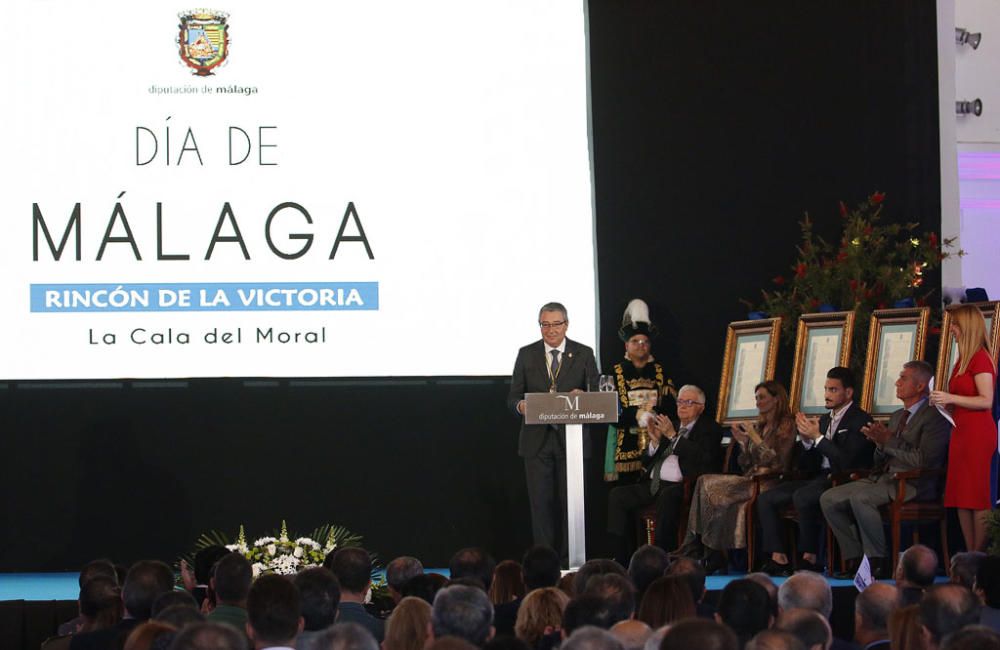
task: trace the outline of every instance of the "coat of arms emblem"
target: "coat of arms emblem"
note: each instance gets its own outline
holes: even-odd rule
[[[228,14],[214,11],[196,10],[179,14],[180,22],[179,26],[180,32],[178,40],[180,58],[185,64],[193,69],[193,74],[199,76],[213,75],[212,70],[224,62],[228,54]]]

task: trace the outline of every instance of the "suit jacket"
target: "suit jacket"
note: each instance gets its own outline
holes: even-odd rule
[[[121,650],[127,637],[132,630],[145,621],[132,618],[122,620],[112,627],[92,632],[74,635],[70,643],[70,650]]]
[[[513,371],[507,405],[516,412],[517,403],[528,393],[549,392],[550,384],[543,340],[539,340],[519,350]],[[556,387],[559,392],[568,392],[574,389],[592,390],[596,389],[599,376],[595,358],[591,348],[566,338],[565,352],[561,355]],[[518,454],[523,457],[531,457],[537,455],[543,446],[548,435],[559,435],[561,444],[565,447],[565,426],[539,425],[526,425],[522,419],[518,444]],[[584,457],[590,457],[590,440],[585,429],[583,440]]]
[[[799,472],[808,476],[815,476],[823,473],[822,463],[824,456],[830,463],[830,473],[835,474],[852,470],[871,468],[875,445],[861,432],[861,428],[872,421],[872,417],[854,402],[840,420],[837,430],[831,440],[824,437],[831,421],[829,413],[822,415],[819,421],[820,432],[824,434],[812,448],[806,450],[801,442],[797,443],[798,460],[796,465]]]
[[[873,459],[875,468],[891,473],[927,468],[938,469],[946,466],[948,449],[952,426],[936,409],[926,401],[921,408],[910,417],[899,437],[892,437],[885,444],[882,450],[876,449]],[[931,499],[939,496],[940,479],[933,477],[907,481],[906,498]],[[898,409],[890,418],[888,425],[889,431],[895,431],[906,409]]]
[[[723,431],[719,424],[703,413],[697,420],[685,438],[679,438],[673,448],[672,453],[678,455],[678,462],[683,477],[694,479],[703,474],[710,473],[718,473],[721,469],[723,452],[721,445]],[[654,455],[642,454],[643,471],[640,478],[644,479],[649,477],[649,471],[652,466],[665,452],[669,445],[666,440],[662,440]]]
[[[384,621],[376,618],[369,614],[363,605],[352,602],[341,602],[338,606],[338,615],[336,621],[338,623],[344,623],[348,622],[357,623],[369,630],[380,644],[384,639]]]

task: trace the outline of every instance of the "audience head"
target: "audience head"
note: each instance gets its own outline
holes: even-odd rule
[[[631,557],[628,568],[628,575],[632,580],[640,597],[654,580],[663,576],[670,564],[669,556],[666,551],[657,546],[648,544],[640,547]]]
[[[160,595],[154,602],[151,611],[151,619],[159,619],[158,614],[169,607],[176,606],[182,606],[197,610],[198,604],[189,592],[180,590],[174,590]]]
[[[213,571],[215,564],[225,556],[232,552],[225,547],[220,545],[209,545],[197,551],[194,557],[194,571],[196,583],[200,585],[208,585],[213,575]]]
[[[860,644],[865,645],[874,641],[889,638],[889,618],[899,605],[899,592],[896,586],[878,582],[869,586],[856,597],[855,602],[854,632],[855,638]]]
[[[925,636],[925,631],[920,620],[920,609],[918,604],[896,609],[889,617],[889,636],[892,650],[926,650],[927,646]]]
[[[562,625],[563,634],[568,635],[578,628],[589,626],[593,626],[608,630],[613,623],[610,609],[607,602],[603,598],[593,595],[582,595],[571,599],[567,604],[564,611]]]
[[[511,602],[524,596],[526,592],[521,564],[512,560],[506,560],[501,562],[495,567],[489,593],[492,603],[496,605]]]
[[[181,604],[176,604],[165,608],[154,615],[151,620],[156,620],[171,625],[180,630],[197,623],[205,622],[206,618],[199,610],[190,606]]]
[[[575,584],[576,572],[572,572],[561,576],[557,583],[558,588],[572,598],[576,595],[575,588]]]
[[[573,632],[560,646],[560,650],[624,650],[622,645],[615,636],[605,629],[592,626],[585,626]]]
[[[363,595],[368,591],[371,580],[372,561],[368,552],[360,547],[348,547],[334,550],[324,561],[324,567],[330,570],[338,579],[342,592],[347,592],[357,596]]]
[[[471,547],[462,549],[455,553],[449,561],[449,570],[452,581],[468,578],[477,579],[485,590],[490,590],[493,574],[496,564],[493,558],[482,548]]]
[[[126,613],[137,619],[144,621],[150,618],[153,603],[161,595],[173,590],[174,582],[174,575],[169,566],[160,561],[145,560],[137,562],[128,570],[122,590],[122,596]]]
[[[983,625],[970,625],[950,635],[945,641],[943,646],[943,650],[1000,650],[1000,635],[994,630]]]
[[[832,610],[832,591],[828,582],[820,574],[809,571],[799,571],[787,579],[778,589],[778,603],[779,611],[799,608],[810,609],[816,611],[829,620]]]
[[[695,616],[697,612],[687,576],[678,575],[660,577],[649,585],[642,599],[638,613],[638,619],[644,622],[654,629],[679,620]]]
[[[531,647],[535,647],[545,633],[547,629],[556,629],[561,626],[564,612],[569,602],[569,597],[559,589],[552,587],[547,587],[534,590],[527,594],[519,607],[514,628],[515,636],[524,641]]]
[[[610,629],[611,634],[620,642],[625,650],[642,650],[646,642],[652,633],[652,628],[644,622],[637,620],[626,620],[614,624]]]
[[[526,592],[543,587],[552,587],[557,585],[561,576],[559,555],[550,547],[539,545],[530,548],[526,551],[522,559],[522,569]]]
[[[983,559],[976,573],[974,583],[974,591],[986,606],[996,609],[1000,609],[1000,557],[994,556],[988,556]]]
[[[770,599],[765,588],[752,580],[738,579],[726,584],[720,596],[716,616],[716,620],[728,626],[739,639],[741,647],[760,631],[769,627],[772,621]]]
[[[286,645],[292,646],[303,625],[299,592],[292,581],[282,576],[272,574],[260,576],[253,584],[247,598],[247,611],[248,617],[247,632],[252,642],[261,647]]]
[[[403,585],[409,580],[424,573],[424,569],[422,563],[416,558],[408,556],[402,556],[391,561],[386,567],[385,575],[387,584],[394,598],[398,602],[401,598],[401,590]]]
[[[664,635],[659,650],[739,650],[742,646],[733,631],[727,626],[714,621],[703,619],[687,619],[670,626]],[[758,585],[752,584],[763,592],[763,588]]]
[[[827,619],[814,610],[808,609],[790,609],[782,612],[775,623],[775,629],[788,632],[798,638],[808,650],[829,650],[833,639],[832,631]]]
[[[785,631],[772,628],[760,632],[749,642],[745,645],[745,650],[807,650],[806,646],[794,635]]]
[[[162,622],[148,621],[133,629],[128,635],[124,644],[123,650],[150,650],[154,648],[166,647],[166,643],[172,641],[177,630],[174,626]]]
[[[447,584],[448,580],[443,575],[436,573],[427,573],[413,578],[403,584],[401,591],[401,596],[406,597],[414,597],[421,598],[429,604],[433,603],[436,593]]]
[[[902,553],[896,568],[895,577],[896,582],[902,586],[910,586],[925,589],[934,583],[938,561],[936,553],[927,546],[920,544],[914,544]]]
[[[109,559],[99,559],[88,562],[81,568],[78,580],[79,587],[83,587],[86,582],[95,577],[100,576],[111,578],[116,584],[120,584],[117,575],[114,564]]]
[[[605,559],[594,559],[588,561],[581,566],[574,576],[574,594],[581,595],[585,592],[588,581],[595,576],[607,574],[615,574],[625,576],[626,572],[622,566],[613,560]]]
[[[761,572],[755,572],[747,575],[746,579],[754,581],[764,587],[768,594],[771,604],[771,608],[772,616],[776,618],[778,615],[778,588],[769,574]]]
[[[589,579],[584,595],[596,595],[605,600],[609,609],[612,624],[632,618],[636,609],[636,598],[635,587],[625,576],[612,573],[595,576]]]
[[[334,624],[340,599],[340,586],[339,582],[332,572],[322,567],[314,567],[302,571],[295,576],[293,581],[299,592],[301,603],[301,614],[304,621],[304,629],[308,631],[316,631],[324,629]]]
[[[245,635],[230,625],[206,622],[190,625],[179,632],[171,645],[169,650],[247,650],[247,639]]]
[[[829,370],[827,374],[827,379],[824,386],[825,405],[827,409],[835,410],[840,408],[852,400],[855,388],[854,375],[852,371],[846,367],[834,367]]]
[[[311,646],[311,650],[379,650],[380,646],[372,634],[367,629],[356,623],[340,623],[330,627],[316,638]]]
[[[91,631],[113,627],[123,616],[121,590],[118,585],[114,573],[110,575],[97,575],[90,578],[81,586],[79,598],[79,613],[84,617],[86,630]]]
[[[928,394],[930,380],[933,378],[934,370],[927,362],[919,360],[905,362],[896,383],[896,396],[906,404],[915,402]]]
[[[424,600],[416,597],[403,597],[393,610],[386,622],[384,643],[386,648],[394,650],[422,650],[427,640],[427,631],[431,618],[432,609],[430,604]]]
[[[686,557],[679,557],[673,561],[666,571],[666,576],[684,576],[687,582],[693,598],[696,603],[702,602],[706,590],[705,585],[706,575],[704,567],[699,561]]]
[[[950,581],[956,583],[961,584],[971,589],[974,585],[976,574],[981,563],[987,557],[986,553],[977,551],[956,553],[951,559],[950,576]]]
[[[440,590],[435,597],[432,610],[432,626],[434,637],[438,639],[445,636],[456,636],[480,647],[493,636],[493,607],[484,591],[473,587],[454,585]]]
[[[980,603],[972,591],[958,584],[940,584],[928,588],[919,604],[921,622],[927,632],[930,645],[939,647],[945,637],[963,627],[978,623],[980,614]]]
[[[700,387],[690,384],[685,384],[678,390],[677,399],[677,412],[681,423],[687,424],[701,416],[705,409],[706,400],[706,396],[704,392]]]
[[[759,412],[759,420],[763,422],[774,422],[790,416],[790,402],[787,390],[780,382],[769,380],[758,384],[755,388],[755,397],[757,408]]]
[[[251,563],[241,553],[228,553],[218,560],[215,566],[211,583],[215,592],[218,601],[223,604],[241,606],[245,603],[253,580]]]

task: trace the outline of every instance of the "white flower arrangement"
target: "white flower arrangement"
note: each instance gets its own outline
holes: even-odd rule
[[[338,546],[335,530],[331,528],[324,546],[310,537],[299,537],[292,541],[289,536],[285,521],[282,521],[281,533],[279,537],[261,537],[254,541],[252,546],[247,544],[245,532],[241,525],[237,543],[226,545],[229,550],[241,553],[250,561],[254,578],[264,574],[272,573],[282,575],[293,575],[303,569],[322,565],[326,556]]]

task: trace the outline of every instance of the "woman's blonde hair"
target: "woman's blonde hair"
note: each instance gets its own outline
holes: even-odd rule
[[[516,637],[527,643],[530,647],[534,647],[544,634],[546,627],[558,628],[561,624],[563,613],[570,599],[561,589],[550,587],[533,590],[526,595],[519,608],[514,629]]]
[[[986,333],[986,326],[985,319],[980,309],[973,305],[962,305],[949,311],[953,322],[959,329],[957,340],[959,356],[957,374],[962,374],[967,371],[971,358],[980,348],[984,348],[989,355],[992,351]]]
[[[401,599],[390,615],[386,623],[384,642],[385,650],[422,650],[427,637],[427,626],[431,619],[432,611],[431,605],[421,598],[411,596]]]

